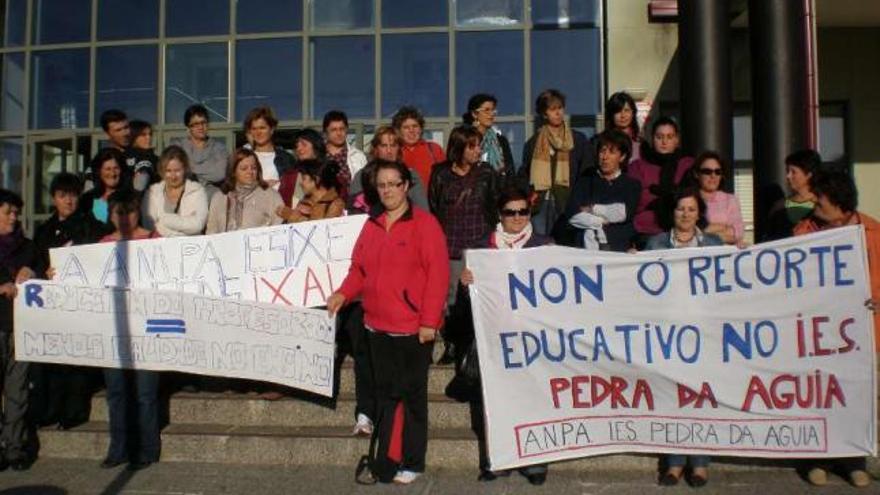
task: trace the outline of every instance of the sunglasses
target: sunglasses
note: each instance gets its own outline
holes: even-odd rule
[[[523,209],[516,209],[518,210],[510,209],[505,209],[501,210],[501,215],[505,217],[512,217],[516,215],[525,217],[530,215],[530,209],[525,208]]]
[[[722,176],[723,174],[722,170],[719,168],[703,168],[699,169],[699,175],[709,176],[713,175]]]

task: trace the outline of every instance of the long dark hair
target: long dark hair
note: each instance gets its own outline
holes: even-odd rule
[[[308,159],[299,162],[298,167],[301,174],[311,177],[315,181],[316,186],[334,190],[338,192],[342,188],[338,176],[341,167],[334,161],[323,161],[312,159]]]
[[[614,128],[614,116],[621,111],[626,105],[632,109],[633,117],[628,129],[630,133],[630,139],[635,140],[639,138],[640,131],[637,120],[637,109],[635,101],[628,93],[623,91],[612,94],[606,102],[604,116],[606,129]]]

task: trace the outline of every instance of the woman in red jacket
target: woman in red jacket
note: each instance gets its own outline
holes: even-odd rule
[[[347,302],[361,296],[374,370],[374,387],[377,406],[378,457],[390,459],[398,468],[392,481],[402,484],[410,484],[424,471],[428,424],[427,399],[428,367],[431,361],[432,344],[442,321],[449,276],[449,267],[445,236],[437,220],[429,213],[412,205],[406,197],[412,179],[410,170],[399,162],[379,161],[376,165],[376,186],[381,204],[373,209],[356,242],[348,275],[340,288],[327,301],[328,311],[333,315]],[[403,420],[402,449],[397,449],[395,439],[400,436],[401,415]]]

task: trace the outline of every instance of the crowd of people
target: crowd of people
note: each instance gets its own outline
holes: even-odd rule
[[[295,133],[293,154],[274,143],[278,122],[270,107],[251,109],[242,123],[248,144],[230,151],[210,133],[209,110],[198,104],[187,109],[182,119],[189,132],[155,155],[150,123],[129,120],[123,111],[107,110],[100,118],[109,146],[96,154],[86,177],[61,172],[51,180],[52,215],[28,241],[18,220],[23,200],[11,191],[0,189],[0,313],[3,386],[2,468],[27,469],[34,458],[27,448],[30,426],[71,427],[86,421],[95,373],[88,368],[15,362],[12,346],[12,300],[16,294],[15,283],[32,278],[53,278],[48,249],[62,246],[208,234],[364,213],[369,216],[354,246],[349,273],[338,290],[327,298],[327,310],[337,316],[340,340],[354,359],[357,403],[352,434],[372,436],[377,446],[367,472],[372,479],[408,484],[424,473],[428,436],[428,375],[434,341],[441,333],[457,372],[446,393],[471,406],[472,427],[480,442],[479,480],[489,481],[510,473],[491,471],[486,453],[484,415],[467,287],[475,281],[464,260],[468,249],[523,249],[555,243],[593,251],[632,252],[657,249],[746,244],[739,200],[723,186],[733,178],[728,158],[708,149],[694,158],[681,152],[679,125],[670,117],[654,118],[647,133],[639,128],[635,102],[628,93],[615,93],[606,101],[605,130],[590,139],[567,122],[565,94],[549,88],[538,95],[534,108],[541,124],[525,145],[521,162],[517,165],[508,140],[494,124],[499,101],[490,93],[471,96],[461,123],[450,132],[445,148],[423,137],[425,120],[417,108],[400,107],[389,123],[376,129],[366,154],[347,142],[349,122],[344,111],[327,112],[320,132],[308,128]],[[857,210],[857,189],[848,174],[823,168],[818,152],[802,149],[785,160],[790,194],[772,208],[764,241],[859,223],[866,227],[873,298],[880,296],[880,223]],[[112,441],[101,467],[110,468],[125,463],[138,470],[158,461],[161,449],[158,404],[159,372],[103,369]],[[708,482],[709,456],[662,456],[661,485],[676,485],[682,477],[697,487]],[[174,382],[190,392],[205,387],[258,390],[266,401],[286,396],[284,388],[175,374]],[[837,460],[855,486],[870,484],[863,458]],[[817,485],[827,482],[827,464],[809,463],[808,480]],[[536,486],[547,480],[547,464],[520,470]]]

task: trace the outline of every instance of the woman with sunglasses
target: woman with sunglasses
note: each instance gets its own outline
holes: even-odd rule
[[[531,223],[531,210],[527,192],[517,188],[506,188],[500,193],[497,205],[500,221],[492,232],[476,247],[495,249],[522,249],[552,244],[552,238],[534,233]],[[471,428],[479,440],[479,481],[492,481],[500,475],[506,476],[510,472],[494,472],[490,470],[486,445],[486,435],[484,417],[484,407],[479,384],[460,391],[460,394],[454,394],[456,399],[469,402],[471,410]],[[466,309],[470,315],[469,294],[464,288],[474,282],[473,272],[464,267],[460,277],[461,285],[455,307]],[[540,485],[545,482],[548,469],[546,464],[524,467],[519,471],[534,485]],[[455,336],[458,349],[466,349],[473,345],[473,335],[472,318],[462,319],[471,322],[470,328],[466,329],[458,328],[460,335]],[[471,352],[463,353],[466,360]]]
[[[721,238],[726,244],[734,244],[742,247],[743,241],[744,225],[739,201],[735,195],[720,189],[724,183],[727,169],[726,163],[717,152],[707,151],[698,156],[692,169],[693,177],[699,188],[700,193],[707,206],[706,216],[708,223],[703,232],[714,234]]]

